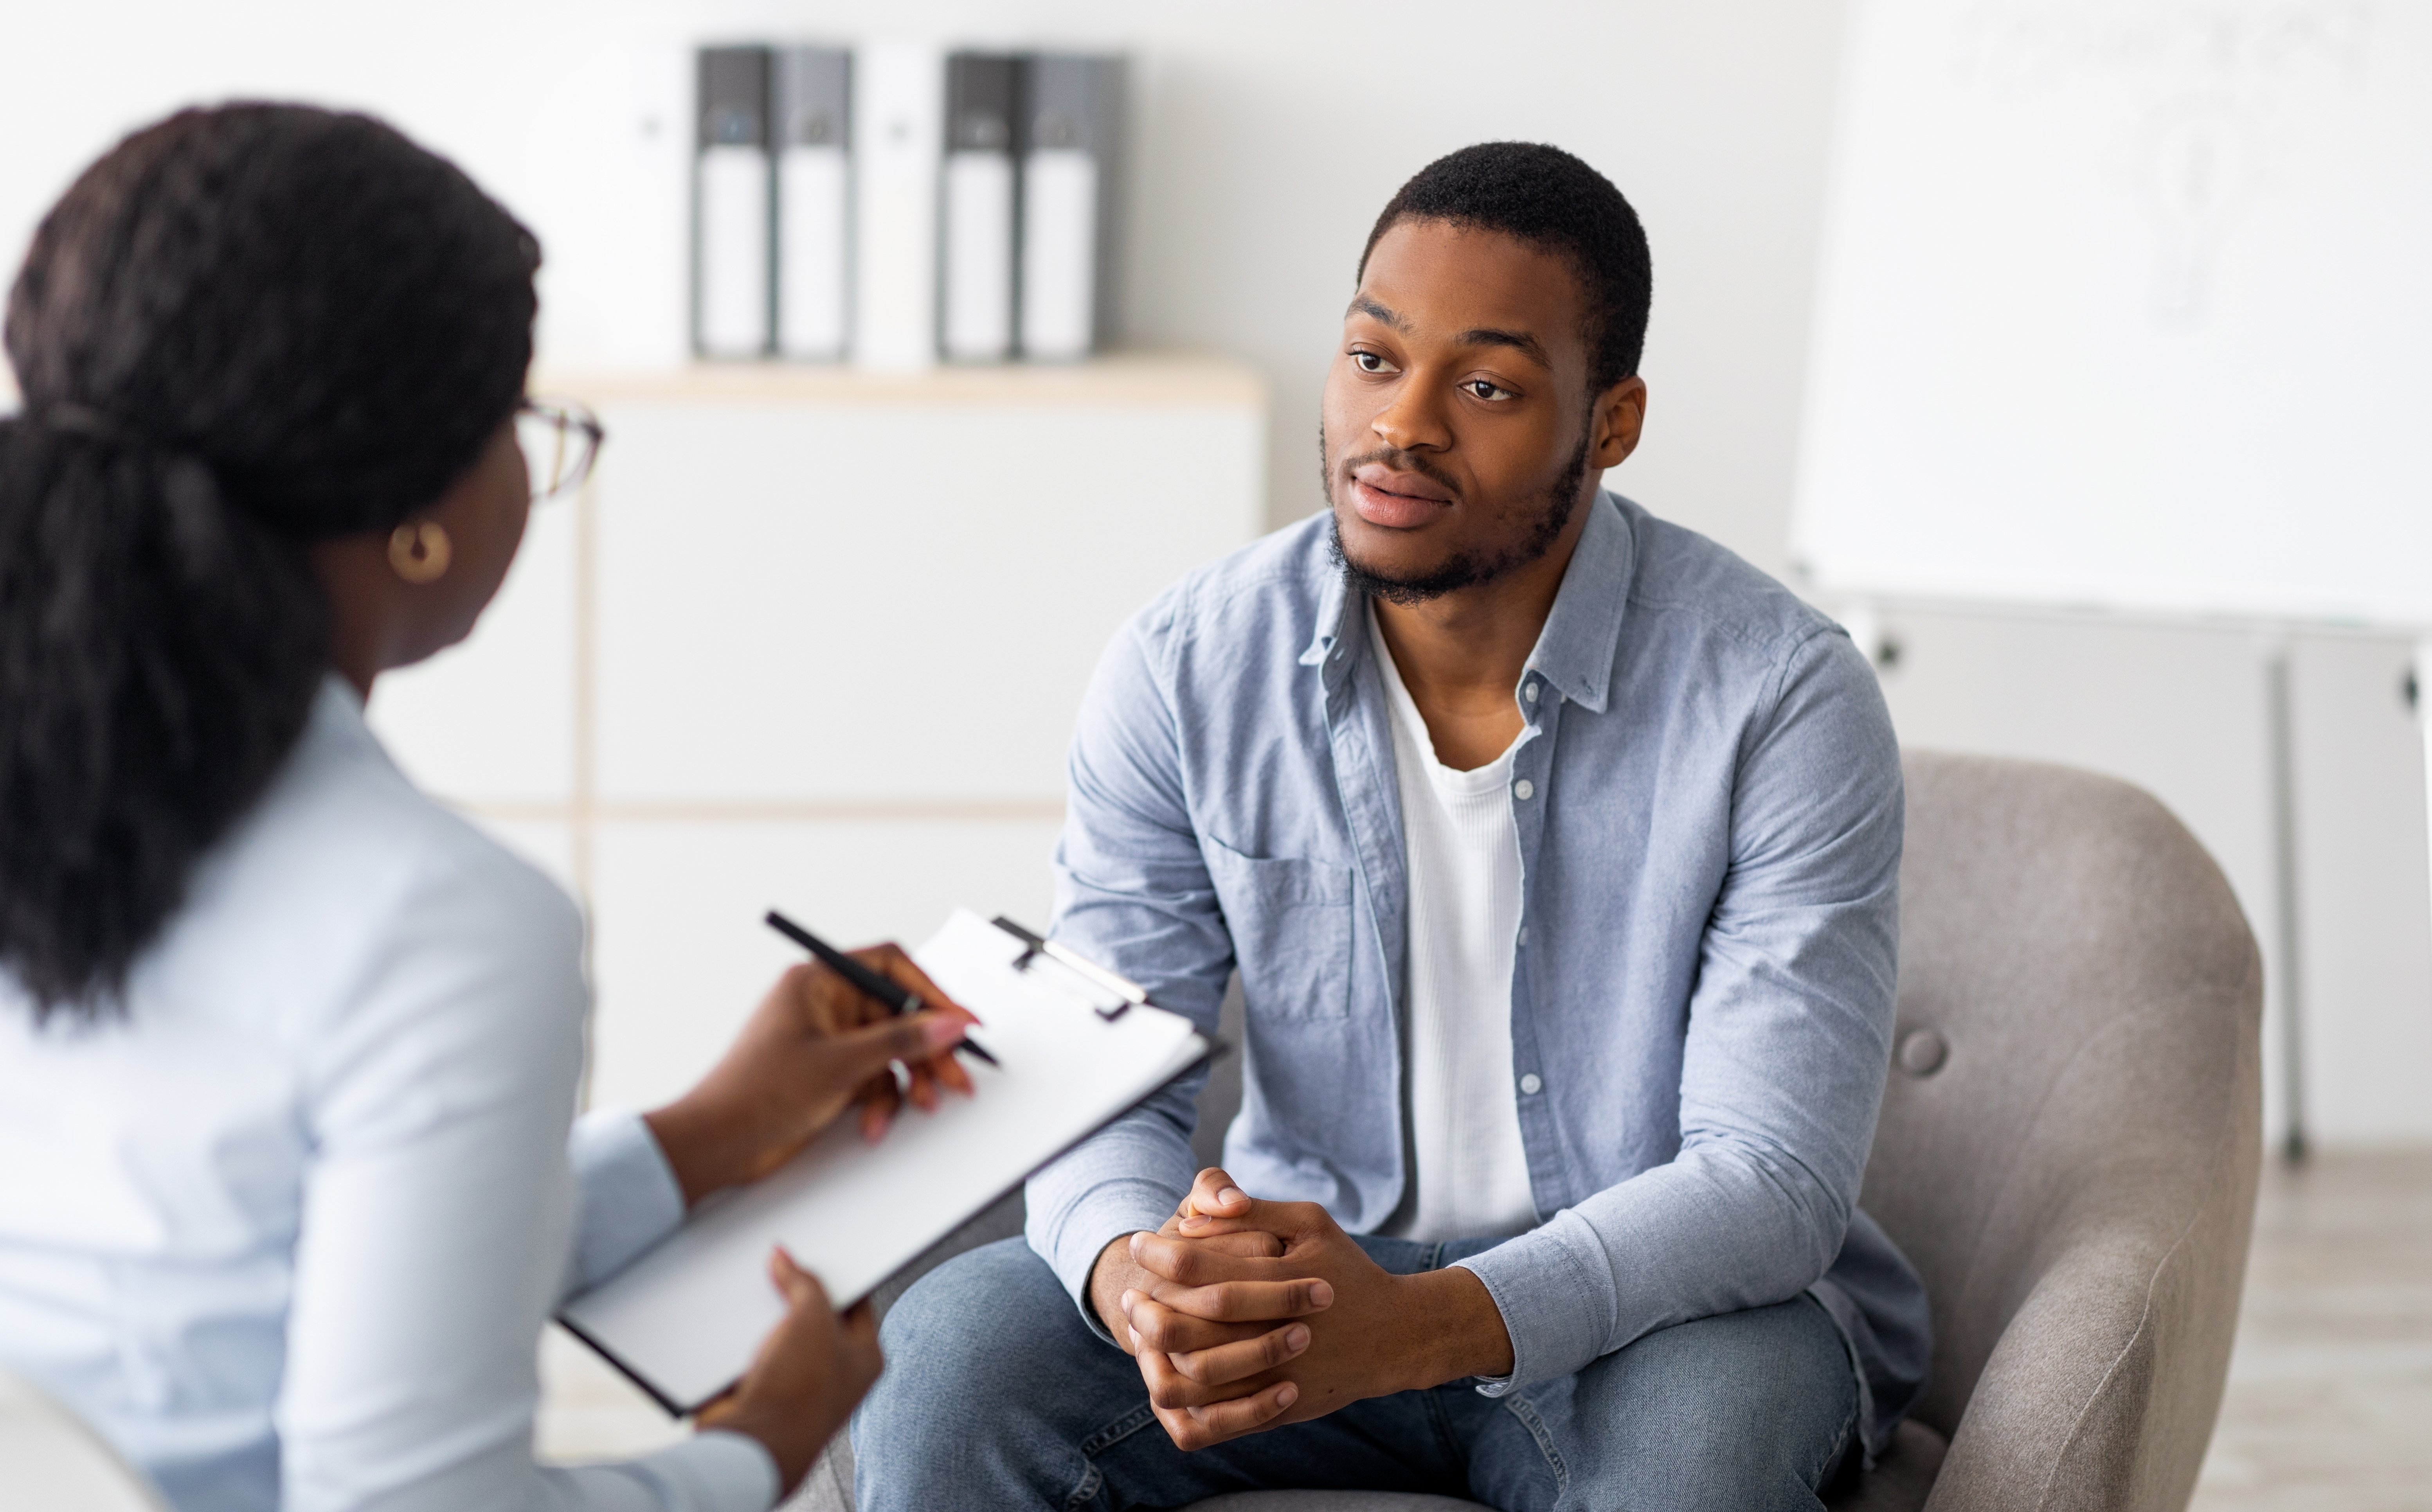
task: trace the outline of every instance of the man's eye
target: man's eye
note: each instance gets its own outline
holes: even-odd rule
[[[1371,351],[1360,350],[1352,354],[1356,363],[1363,373],[1376,374],[1386,372],[1389,366],[1379,354]]]
[[[1488,379],[1480,378],[1467,381],[1463,386],[1482,400],[1492,401],[1513,396],[1511,391],[1504,389]]]

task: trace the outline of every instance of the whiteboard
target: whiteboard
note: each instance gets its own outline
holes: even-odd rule
[[[1840,596],[1918,596],[2432,627],[2432,6],[2413,0],[1860,0],[1853,8],[1828,204],[1792,546],[1813,586]]]

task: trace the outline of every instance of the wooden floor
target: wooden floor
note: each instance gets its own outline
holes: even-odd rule
[[[2388,1154],[2331,1153],[2294,1170],[2274,1160],[2265,1170],[2240,1331],[2221,1417],[2192,1506],[2204,1512],[2432,1512],[2432,1151]],[[543,1453],[555,1459],[633,1454],[671,1440],[681,1430],[578,1345],[553,1331],[543,1351],[545,1391],[539,1436]]]
[[[2264,1171],[2242,1316],[2224,1405],[2192,1505],[2203,1512],[2432,1512],[2432,1151],[2322,1154],[2299,1168],[2273,1160]]]

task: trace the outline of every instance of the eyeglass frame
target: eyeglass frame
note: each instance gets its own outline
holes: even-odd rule
[[[530,502],[537,503],[579,490],[588,479],[606,437],[605,428],[590,409],[579,401],[537,398],[528,395],[520,399],[515,412],[518,419],[527,414],[553,428],[559,434],[561,445],[573,445],[575,461],[553,485],[532,485]]]

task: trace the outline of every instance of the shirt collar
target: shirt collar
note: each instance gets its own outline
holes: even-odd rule
[[[1564,698],[1597,714],[1606,710],[1634,563],[1634,532],[1616,497],[1601,490],[1589,506],[1590,513],[1528,665],[1546,679]]]
[[[1628,600],[1628,581],[1634,565],[1634,535],[1615,496],[1601,490],[1589,506],[1589,515],[1544,630],[1528,664],[1565,698],[1597,714],[1606,709],[1620,630]],[[1346,615],[1352,604],[1340,569],[1329,560],[1318,600],[1313,639],[1298,659],[1302,665],[1323,665],[1346,636]]]
[[[1340,563],[1335,561],[1330,549],[1326,550],[1319,597],[1314,617],[1314,630],[1311,642],[1299,658],[1300,665],[1322,666],[1345,633],[1344,615],[1350,598]]]
[[[300,745],[310,741],[334,751],[369,752],[384,764],[396,765],[381,741],[369,726],[365,700],[353,684],[334,670],[326,674],[319,688]]]

